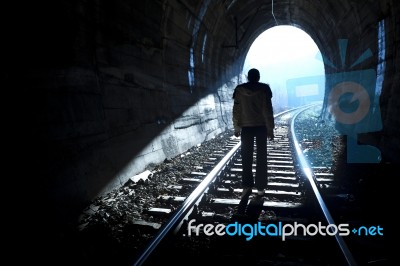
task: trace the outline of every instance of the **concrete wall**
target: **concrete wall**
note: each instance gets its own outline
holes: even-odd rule
[[[163,2],[159,1],[57,1],[42,5],[34,3],[29,9],[36,11],[31,25],[27,24],[26,39],[36,40],[22,50],[27,71],[23,73],[25,86],[38,97],[38,104],[33,106],[40,114],[35,125],[46,145],[46,175],[37,180],[45,190],[45,201],[63,220],[72,218],[95,197],[125,183],[128,179],[151,165],[173,157],[231,127],[232,93],[238,80],[227,65],[214,65],[216,60],[224,61],[223,53],[217,50],[218,59],[212,57],[214,41],[213,32],[202,32],[201,21],[184,4],[174,1]]]

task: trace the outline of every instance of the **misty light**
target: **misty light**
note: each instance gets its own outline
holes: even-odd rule
[[[310,99],[322,101],[324,89],[324,67],[318,46],[307,33],[300,29],[292,26],[276,26],[265,31],[254,41],[247,54],[243,69],[243,74],[246,75],[249,69],[254,68],[259,69],[261,77],[260,82],[268,83],[272,89],[274,110],[278,112],[288,107],[293,107],[309,102]],[[293,88],[293,94],[289,93]],[[288,89],[290,98],[288,101]],[[307,98],[307,96],[313,96],[313,98]]]

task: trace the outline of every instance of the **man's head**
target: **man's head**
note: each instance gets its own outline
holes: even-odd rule
[[[249,82],[258,82],[260,79],[260,74],[258,70],[253,68],[248,71],[248,73],[247,77]]]

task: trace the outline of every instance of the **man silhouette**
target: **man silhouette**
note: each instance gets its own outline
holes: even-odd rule
[[[260,74],[258,70],[253,68],[248,71],[248,82],[238,85],[235,89],[233,96],[234,101],[233,110],[233,117],[234,133],[236,137],[241,137],[242,175],[242,184],[243,190],[238,212],[242,212],[247,203],[253,187],[257,188],[258,192],[255,200],[263,200],[263,198],[268,181],[267,176],[267,147],[266,143],[268,138],[272,140],[274,137],[273,128],[274,130],[274,122],[272,102],[272,92],[269,85],[264,83],[260,83]],[[252,169],[254,146],[254,138],[256,142],[257,155],[256,160],[256,172],[254,179]]]

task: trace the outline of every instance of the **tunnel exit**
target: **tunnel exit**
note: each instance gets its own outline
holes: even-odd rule
[[[324,96],[325,82],[325,71],[319,48],[313,40],[305,31],[293,26],[276,26],[261,33],[253,43],[248,51],[243,68],[243,73],[247,73],[250,68],[256,68],[260,70],[261,77],[260,81],[270,85],[273,93],[273,101],[274,111],[276,112],[314,102],[322,101]],[[244,80],[247,77],[243,76]]]

